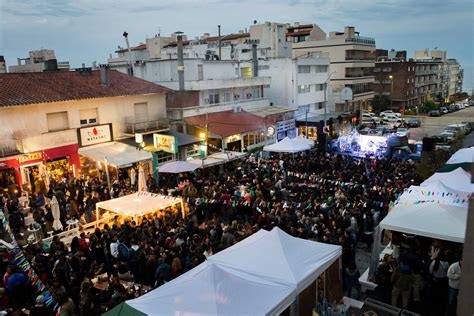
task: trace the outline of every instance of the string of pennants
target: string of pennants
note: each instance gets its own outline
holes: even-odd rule
[[[6,218],[3,212],[0,211],[0,217],[4,230],[10,235],[11,243],[14,247],[12,251],[14,255],[15,264],[19,267],[22,272],[26,275],[29,281],[32,286],[36,287],[37,294],[43,296],[42,302],[44,305],[53,309],[57,316],[60,316],[62,312],[62,309],[59,303],[55,301],[54,297],[44,284],[36,273],[28,260],[24,255],[19,245],[18,244]]]

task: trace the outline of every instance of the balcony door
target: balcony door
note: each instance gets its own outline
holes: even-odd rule
[[[147,103],[137,103],[133,105],[135,106],[134,107],[135,123],[140,123],[149,121],[148,120],[148,110]]]

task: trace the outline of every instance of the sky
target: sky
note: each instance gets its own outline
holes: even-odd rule
[[[249,27],[255,19],[259,24],[267,21],[285,23],[301,22],[318,24],[326,33],[343,30],[344,26],[355,26],[362,36],[375,37],[377,48],[406,50],[411,58],[415,49],[447,49],[449,58],[456,58],[465,70],[463,89],[469,91],[474,88],[474,1],[470,0],[239,0],[51,0],[0,0],[0,55],[4,55],[8,65],[16,64],[16,57],[27,57],[29,51],[43,48],[54,49],[58,61],[69,61],[73,67],[78,67],[83,63],[89,65],[94,61],[105,63],[109,55],[119,46],[126,46],[121,33],[128,31],[131,45],[136,45],[160,32],[165,37],[176,31],[182,31],[191,38],[207,33],[217,34],[217,25],[221,25],[223,34],[234,33]]]

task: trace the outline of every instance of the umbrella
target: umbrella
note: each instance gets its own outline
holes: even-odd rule
[[[136,172],[134,168],[132,168],[130,172],[131,185],[133,186],[135,185],[136,177]]]
[[[147,187],[144,170],[142,166],[140,166],[138,174],[138,191],[147,191]]]
[[[51,202],[51,208],[54,221],[52,226],[54,230],[60,230],[64,227],[63,226],[60,220],[60,209],[58,201],[56,197],[54,195]]]
[[[189,162],[181,161],[174,161],[165,164],[159,167],[158,170],[161,173],[179,173],[192,171],[196,170],[199,166],[195,164]]]

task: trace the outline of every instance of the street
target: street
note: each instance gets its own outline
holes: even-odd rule
[[[408,119],[412,117],[417,117],[421,119],[422,123],[421,127],[417,128],[410,128],[410,138],[419,141],[421,141],[424,137],[437,135],[441,133],[447,125],[464,122],[470,122],[474,121],[474,107],[469,107],[459,111],[447,114],[440,117],[418,116],[407,116],[404,118]]]

